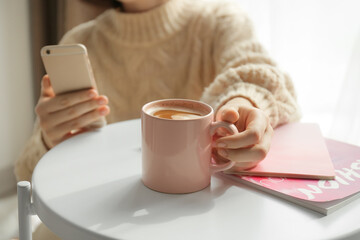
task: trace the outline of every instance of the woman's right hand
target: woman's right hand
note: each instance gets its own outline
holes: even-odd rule
[[[42,84],[40,97],[35,109],[36,113],[38,117],[44,143],[49,149],[66,139],[74,135],[73,130],[81,130],[88,125],[96,121],[100,118],[109,114],[110,110],[108,106],[107,107],[108,100],[106,96],[99,96],[95,89],[82,90],[74,92],[59,95],[55,95],[49,79],[48,75],[45,75],[42,80]]]

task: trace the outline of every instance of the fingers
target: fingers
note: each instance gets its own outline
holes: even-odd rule
[[[61,124],[47,132],[47,137],[51,139],[52,139],[53,144],[55,145],[68,138],[73,135],[69,134],[72,130],[81,129],[92,123],[96,121],[103,116],[106,116],[110,111],[109,107],[105,105],[102,106],[84,114],[76,118]]]
[[[49,148],[51,148],[65,139],[73,135],[72,132],[74,130],[78,132],[87,126],[95,122],[100,118],[109,114],[110,110],[108,106],[108,99],[104,96],[99,96],[95,89],[90,89],[73,92],[59,95],[55,95],[51,85],[49,77],[45,75],[42,80],[41,95],[35,109],[36,113],[38,117],[44,142]]]
[[[89,112],[77,118],[62,124],[58,126],[58,129],[63,132],[69,132],[75,129],[80,129],[85,127],[91,123],[95,122],[95,121],[99,120],[100,117],[107,115],[110,111],[109,107],[105,105],[104,106]]]
[[[216,118],[217,121],[224,121],[232,123],[235,123],[239,118],[238,107],[239,109],[240,104],[239,100],[237,98],[233,98],[235,99],[232,99],[227,102],[217,111]]]
[[[250,146],[258,143],[263,137],[267,128],[269,127],[269,121],[267,117],[261,110],[255,108],[251,109],[241,108],[239,110],[239,114],[243,116],[239,121],[236,125],[244,125],[245,130],[241,129],[240,130],[238,126],[239,131],[243,130],[243,131],[236,134],[223,137],[217,140],[216,143],[217,147],[233,149],[249,147]]]
[[[217,115],[217,121],[228,121],[234,123],[240,132],[233,135],[229,135],[216,139],[217,155],[221,158],[231,160],[236,162],[236,169],[247,169],[255,166],[266,157],[270,147],[273,131],[268,118],[263,111],[251,105],[250,102],[244,104],[241,99],[235,99],[227,104],[226,104],[220,109]],[[236,111],[238,115],[235,114],[235,109]],[[234,119],[238,119],[235,122]]]
[[[223,121],[231,123],[235,123],[239,118],[238,107],[233,104],[233,102],[229,101],[219,109],[216,115],[216,120],[219,121]],[[228,132],[225,128],[222,127],[217,129],[217,135],[220,136],[225,136],[229,133]]]
[[[92,111],[104,105],[108,104],[108,98],[105,96],[98,96],[100,97],[96,98],[83,102],[77,104],[69,108],[64,109],[56,112],[50,113],[48,117],[48,121],[51,126],[56,126],[60,124],[77,118],[83,115],[88,112]]]
[[[256,129],[248,129],[244,131],[236,134],[223,137],[217,140],[216,145],[218,147],[230,149],[234,149],[243,148],[249,147],[258,143],[263,136],[265,132],[261,132]]]
[[[239,97],[237,97],[230,100],[219,109],[216,115],[216,120],[219,121],[226,121],[224,122],[234,123],[238,129],[239,133],[240,132],[244,131],[246,127],[245,123],[246,119],[246,115],[240,113],[241,108],[242,109],[254,109],[254,108],[251,102],[245,98]],[[226,136],[228,132],[223,128],[219,128],[216,133],[220,136]]]
[[[225,121],[230,123],[234,123],[239,119],[239,115],[238,111],[235,107],[227,105],[223,105],[219,110],[217,116],[217,120],[220,121]]]
[[[244,98],[240,97],[237,97],[230,100],[219,109],[216,115],[216,120],[219,121],[225,121],[233,123],[235,123],[239,118],[240,117],[238,111],[240,106],[247,107],[253,107],[251,103],[251,102]]]
[[[42,107],[47,110],[48,113],[50,113],[65,109],[80,103],[88,101],[98,96],[97,90],[93,89],[89,89],[91,90],[83,90],[64,94],[56,96],[55,98],[52,98],[45,102]]]
[[[260,142],[248,148],[229,149],[223,148],[218,149],[218,154],[223,157],[230,160],[237,162],[236,167],[242,167],[247,168],[255,166],[262,160],[265,158],[270,148],[272,136],[273,136],[273,131],[272,126],[268,125],[269,126],[266,130],[261,139]]]
[[[55,94],[52,88],[49,77],[48,75],[44,75],[43,79],[42,77],[41,86],[41,91],[40,95],[43,97],[51,97],[55,96]]]

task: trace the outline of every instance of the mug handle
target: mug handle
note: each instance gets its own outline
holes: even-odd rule
[[[210,128],[210,133],[212,137],[216,132],[217,129],[221,127],[225,128],[231,133],[229,134],[234,134],[238,133],[238,131],[235,125],[233,124],[221,121],[217,122],[212,122]],[[227,170],[234,166],[236,162],[229,160],[229,162],[222,164],[211,163],[210,165],[210,169],[211,173],[212,174],[216,172]],[[214,156],[211,157],[215,158]]]

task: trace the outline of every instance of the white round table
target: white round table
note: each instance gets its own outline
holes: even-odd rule
[[[219,174],[212,177],[211,186],[199,192],[189,194],[171,195],[153,191],[144,186],[141,181],[141,144],[140,119],[108,125],[99,131],[85,133],[72,138],[60,144],[47,153],[36,166],[32,181],[32,191],[34,208],[39,217],[52,231],[64,240],[119,239],[238,239],[325,239],[342,238],[356,233],[360,226],[360,199],[329,215],[325,216],[275,197],[250,188],[226,178]]]

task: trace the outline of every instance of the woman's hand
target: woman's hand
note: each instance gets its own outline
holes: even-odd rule
[[[238,128],[239,133],[232,135],[230,135],[217,139],[216,144],[218,151],[217,151],[219,155],[225,158],[236,162],[236,168],[248,169],[256,166],[260,161],[264,159],[269,150],[273,133],[273,129],[268,118],[263,111],[253,106],[247,99],[238,97],[230,100],[217,111],[216,118],[217,121],[224,121],[232,123]]]
[[[99,96],[96,90],[92,89],[63,94],[55,96],[55,94],[52,88],[49,77],[45,75],[42,80],[41,94],[35,109],[37,115],[39,119],[42,135],[45,144],[49,149],[66,139],[74,135],[71,130],[81,130],[88,125],[96,121],[101,117],[109,114],[110,110],[108,106],[107,107],[108,100],[106,96]]]

